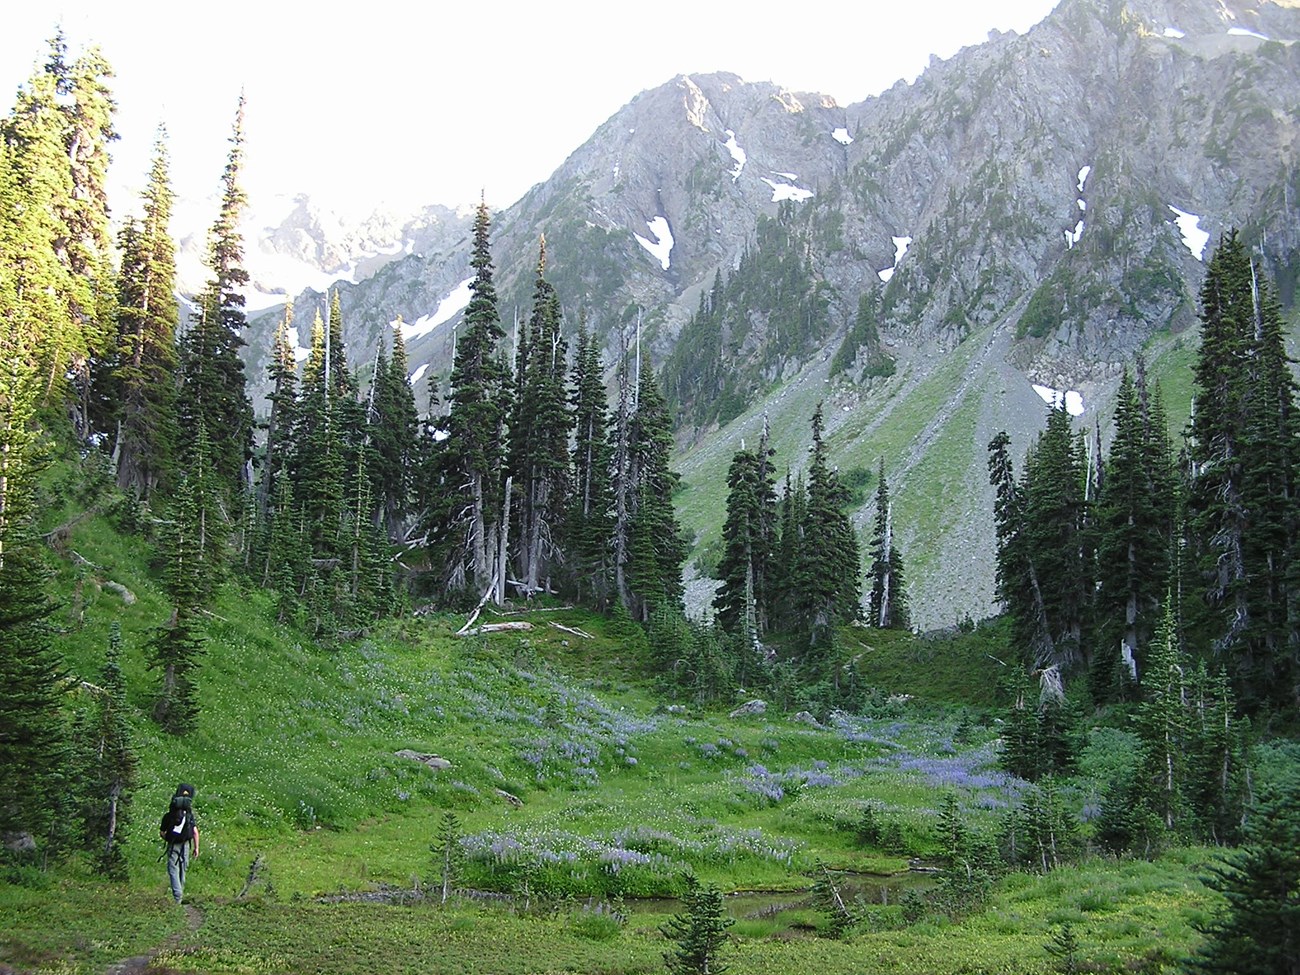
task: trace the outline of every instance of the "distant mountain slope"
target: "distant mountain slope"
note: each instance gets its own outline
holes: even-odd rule
[[[503,315],[526,314],[539,237],[546,234],[549,272],[573,329],[582,312],[603,341],[608,364],[638,319],[654,362],[667,361],[678,343],[695,342],[712,371],[708,382],[680,384],[678,409],[697,424],[682,431],[690,525],[705,542],[717,529],[723,464],[703,461],[751,430],[758,412],[793,412],[786,457],[799,462],[812,404],[820,397],[838,402],[845,459],[872,471],[883,456],[915,564],[912,577],[918,622],[934,626],[992,606],[987,554],[971,565],[967,553],[993,544],[983,478],[983,444],[1001,426],[1021,432],[1020,450],[1042,420],[1043,406],[1030,384],[1083,392],[1083,424],[1097,421],[1119,372],[1143,347],[1172,348],[1193,324],[1204,259],[1222,231],[1239,226],[1292,305],[1299,266],[1300,7],[1292,0],[1064,0],[1026,35],[997,34],[945,61],[935,59],[918,79],[851,106],[726,74],[681,76],[633,98],[547,179],[494,219],[493,243]],[[387,264],[369,278],[340,286],[352,362],[369,362],[383,328],[399,314],[407,323],[412,370],[446,377],[469,246],[448,225],[434,244]],[[716,290],[746,261],[775,260],[758,226],[779,219],[802,269],[788,280],[800,294],[760,298],[758,287]],[[834,378],[829,365],[865,307],[874,346],[844,350]],[[259,321],[250,374],[258,379],[272,315]],[[698,313],[716,292],[733,304],[708,323]],[[728,395],[727,410],[692,409],[691,397],[712,397]],[[870,364],[897,361],[892,378]]]

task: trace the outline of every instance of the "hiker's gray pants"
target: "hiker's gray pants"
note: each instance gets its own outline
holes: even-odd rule
[[[167,852],[167,871],[173,897],[178,904],[182,902],[186,871],[190,854],[190,843],[169,844]]]

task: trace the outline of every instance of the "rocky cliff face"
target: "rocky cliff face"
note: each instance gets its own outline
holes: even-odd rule
[[[823,96],[745,82],[733,75],[681,76],[631,99],[549,178],[494,218],[493,248],[503,317],[527,313],[539,237],[545,234],[551,279],[574,329],[581,312],[605,342],[610,363],[633,322],[641,319],[652,358],[667,358],[717,274],[728,277],[755,241],[759,221],[785,207],[798,226],[807,263],[823,290],[831,333],[753,379],[752,402],[779,411],[792,382],[807,381],[838,404],[831,424],[871,430],[901,402],[958,359],[982,373],[949,383],[933,417],[887,465],[895,492],[926,489],[927,453],[945,444],[945,420],[961,415],[961,401],[982,403],[971,439],[1007,426],[1023,448],[1043,414],[1029,383],[1086,390],[1091,410],[1136,351],[1193,325],[1203,266],[1221,232],[1239,227],[1273,274],[1288,306],[1299,275],[1300,4],[1295,0],[1064,0],[1027,35],[997,34],[945,61],[935,59],[919,79],[845,108]],[[468,268],[466,223],[440,217],[427,242],[396,256],[370,277],[340,285],[351,362],[368,362],[387,323],[402,316],[413,369],[446,376]],[[960,494],[967,516],[937,528],[899,516],[906,541],[932,550],[912,580],[951,597],[914,596],[917,617],[926,625],[990,608],[991,570],[969,562],[968,551],[993,545],[980,450],[965,456]],[[852,322],[863,294],[875,303],[879,340],[901,365],[895,379],[868,381],[862,362],[835,381],[823,366]],[[311,249],[311,217],[299,214],[270,235],[284,249]],[[743,420],[696,440],[699,456],[722,455],[744,426]],[[764,333],[745,348],[723,348],[724,367],[740,369]],[[273,314],[258,323],[253,355],[269,341]],[[705,539],[719,511],[699,513],[694,529]],[[700,479],[725,463],[687,458]]]
[[[1031,375],[1077,382],[1116,370],[1154,330],[1183,328],[1192,322],[1204,240],[1236,225],[1248,231],[1281,279],[1286,298],[1300,229],[1288,210],[1296,194],[1297,103],[1300,96],[1300,15],[1293,2],[1194,0],[1066,0],[1028,35],[998,34],[878,96],[844,108],[823,96],[745,82],[733,75],[682,76],[632,99],[553,174],[495,220],[494,249],[505,306],[526,304],[537,241],[546,233],[552,276],[574,322],[582,309],[602,334],[642,312],[661,356],[697,305],[699,288],[736,264],[759,219],[787,198],[808,215],[813,266],[835,289],[836,321],[847,322],[862,291],[882,291],[884,337],[892,344],[953,346],[973,329],[1014,313],[1020,338],[1012,358]],[[382,322],[431,316],[464,277],[465,223],[439,215],[426,221],[441,233],[401,250],[376,273],[342,290],[350,341],[371,346]],[[264,236],[277,250],[304,253],[319,247],[318,218],[301,206]],[[431,332],[416,336],[412,362],[440,362],[450,347]]]

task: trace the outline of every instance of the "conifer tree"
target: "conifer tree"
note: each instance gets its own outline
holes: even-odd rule
[[[12,324],[23,329],[27,355],[32,356],[44,397],[60,401],[68,396],[66,377],[89,358],[90,347],[78,315],[92,304],[87,282],[73,274],[67,246],[73,234],[65,221],[71,205],[73,183],[67,156],[65,119],[60,104],[59,80],[65,69],[61,36],[52,41],[51,65],[35,74],[19,92],[16,105],[0,130],[3,159],[0,172],[0,253],[5,270],[6,314]]]
[[[370,465],[373,494],[389,536],[396,536],[410,508],[419,434],[419,422],[414,393],[408,377],[408,360],[400,323],[393,329],[391,359],[380,358],[372,391],[371,414],[367,422],[372,458]]]
[[[756,452],[742,449],[734,456],[728,474],[727,516],[723,528],[724,551],[717,571],[721,585],[714,601],[719,625],[727,632],[741,635],[746,646],[753,647],[769,626],[772,604],[770,584],[776,539],[776,500],[772,480],[771,449],[768,445],[766,424]]]
[[[861,559],[855,532],[845,512],[850,497],[830,465],[822,435],[823,426],[822,409],[820,403],[813,416],[806,507],[791,582],[795,595],[798,628],[808,653],[808,661],[817,671],[826,668],[835,628],[857,617],[860,613]]]
[[[1064,671],[1074,664],[1087,661],[1082,628],[1088,612],[1089,562],[1085,557],[1085,523],[1084,472],[1078,444],[1071,431],[1069,415],[1061,404],[1048,410],[1047,426],[1027,456],[1023,478],[1024,518],[1023,529],[1028,554],[1037,576],[1046,630],[1044,642],[1037,650],[1039,667],[1058,666]]]
[[[322,560],[336,559],[339,555],[338,545],[344,506],[344,485],[346,470],[345,433],[337,383],[333,377],[333,353],[330,333],[317,312],[312,330],[311,351],[304,365],[299,399],[294,408],[293,451],[290,473],[293,483],[296,503],[304,518],[306,531],[314,558]]]
[[[471,264],[475,275],[470,285],[471,295],[457,339],[451,381],[450,405],[447,420],[450,466],[460,480],[451,489],[468,495],[467,507],[454,515],[466,550],[449,553],[453,561],[448,575],[454,585],[468,583],[475,591],[484,592],[506,568],[497,564],[503,482],[503,443],[507,393],[507,373],[498,357],[498,344],[504,334],[500,325],[489,242],[490,220],[486,202],[480,202],[474,222]]]
[[[224,489],[208,461],[211,451],[205,427],[200,426],[193,454],[194,467],[182,473],[172,500],[160,547],[164,562],[164,586],[173,608],[170,618],[153,632],[149,650],[151,667],[159,671],[159,690],[153,708],[154,719],[167,731],[183,735],[196,727],[200,707],[196,680],[200,659],[205,651],[201,618],[220,580],[225,544],[226,521],[217,511]]]
[[[552,568],[562,562],[564,517],[569,494],[569,437],[573,420],[568,408],[566,384],[567,348],[561,333],[561,314],[558,296],[545,277],[546,254],[544,237],[540,244],[532,310],[517,351],[516,390],[509,431],[509,469],[514,476],[519,542],[518,568],[520,580],[529,592],[548,584]]]
[[[734,922],[725,915],[721,891],[713,885],[701,886],[692,874],[685,878],[686,889],[682,897],[683,911],[673,917],[662,927],[662,932],[675,946],[663,955],[670,975],[720,975],[727,970],[721,959],[722,950],[727,941],[727,930]]]
[[[1222,237],[1208,266],[1201,294],[1202,343],[1194,374],[1197,393],[1190,429],[1187,515],[1198,562],[1201,608],[1191,632],[1208,634],[1208,649],[1225,664],[1248,708],[1269,700],[1294,704],[1297,698],[1295,626],[1291,617],[1295,537],[1296,425],[1294,385],[1282,343],[1278,305],[1235,231]]]
[[[95,694],[88,734],[81,742],[88,761],[81,785],[88,802],[85,812],[86,836],[100,872],[108,877],[125,878],[126,862],[122,852],[122,846],[130,819],[130,810],[138,772],[139,759],[132,744],[127,706],[125,680],[120,663],[122,644],[120,624],[115,621],[111,627],[106,659]]]
[[[1200,928],[1207,938],[1189,967],[1197,975],[1294,975],[1300,968],[1300,784],[1293,775],[1263,795],[1252,813],[1246,845],[1210,868],[1207,884],[1223,895],[1226,902],[1218,914]]]
[[[771,575],[773,579],[785,580],[786,584],[772,587],[770,611],[773,629],[782,630],[793,629],[796,623],[795,592],[789,581],[793,579],[802,540],[806,494],[802,482],[795,484],[791,471],[787,470],[782,496],[778,504],[777,520],[778,530]]]
[[[1145,798],[1166,831],[1172,832],[1185,814],[1184,789],[1188,714],[1184,707],[1186,658],[1177,646],[1172,611],[1167,609],[1148,652],[1149,665],[1142,684],[1143,698],[1138,721],[1143,753],[1139,774]]]
[[[1011,619],[1013,646],[1018,649],[1022,665],[1029,669],[1035,665],[1048,645],[1049,639],[1042,588],[1029,545],[1029,534],[1026,530],[1026,503],[1024,485],[1017,481],[1009,454],[1010,438],[1003,430],[989,444],[989,478],[995,492],[994,511],[997,545],[995,593],[1004,611]]]
[[[872,560],[867,574],[871,582],[868,607],[868,619],[871,625],[883,628],[906,629],[910,623],[904,580],[902,555],[893,538],[892,521],[892,507],[882,459],[879,464],[875,525],[870,548]]]
[[[258,494],[259,513],[264,517],[277,485],[292,456],[292,433],[296,420],[298,389],[297,365],[294,345],[290,338],[290,330],[293,325],[294,307],[292,301],[287,301],[282,319],[278,322],[267,373],[271,388],[268,397],[270,408],[266,424],[266,442]]]
[[[1115,432],[1094,511],[1097,540],[1096,648],[1091,677],[1094,700],[1103,702],[1130,697],[1146,664],[1142,655],[1159,620],[1162,598],[1169,591],[1174,528],[1175,476],[1158,393],[1153,400],[1146,390],[1145,373],[1139,360],[1137,384],[1126,369],[1121,379],[1114,418]]]
[[[629,602],[627,607],[633,618],[645,623],[655,609],[664,606],[679,608],[683,592],[682,567],[688,551],[673,507],[673,495],[680,477],[669,467],[673,444],[671,415],[651,370],[644,370],[637,388],[636,405],[629,424],[628,447],[628,481],[630,489],[630,516],[627,522],[626,575]]]
[[[231,147],[222,177],[220,211],[209,233],[208,261],[211,277],[199,302],[199,317],[185,333],[181,348],[181,383],[178,412],[185,448],[193,448],[200,427],[223,431],[219,449],[210,460],[229,500],[232,512],[240,510],[234,504],[246,485],[246,465],[252,447],[253,413],[246,389],[244,367],[239,351],[246,343],[242,333],[246,325],[244,288],[250,279],[243,265],[243,240],[238,224],[247,200],[242,188],[244,100],[241,95],[230,141]]]
[[[118,486],[143,497],[169,485],[177,462],[176,374],[178,365],[176,340],[179,312],[175,292],[175,247],[169,228],[173,200],[164,136],[160,131],[144,199],[143,221],[127,223],[120,238],[121,262],[118,289],[117,340],[108,375],[100,377],[115,405],[104,412],[114,420]]]
[[[569,583],[579,600],[586,596],[599,607],[605,608],[611,583],[609,575],[613,529],[612,518],[613,499],[610,478],[611,456],[608,427],[608,412],[599,351],[595,339],[588,333],[584,319],[579,324],[571,393],[574,427],[572,493],[566,537],[569,543],[567,557]]]
[[[47,852],[68,769],[66,731],[60,708],[58,682],[62,674],[62,661],[54,645],[48,619],[54,608],[47,594],[48,572],[42,560],[42,545],[33,525],[35,480],[39,462],[34,420],[42,377],[37,374],[37,359],[8,316],[0,316],[0,837],[17,849],[24,847],[38,854]]]

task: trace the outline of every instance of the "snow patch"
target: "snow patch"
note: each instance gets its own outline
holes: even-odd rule
[[[1175,27],[1166,27],[1163,32],[1163,37],[1174,39],[1180,39],[1186,36],[1185,32]]]
[[[1245,36],[1252,37],[1267,41],[1271,39],[1267,36],[1262,34],[1242,27],[1234,27],[1229,29],[1227,33],[1232,36]]]
[[[1078,170],[1077,181],[1077,188],[1079,193],[1084,193],[1086,182],[1093,168],[1089,165],[1085,165]]]
[[[883,269],[877,272],[881,281],[886,283],[890,281],[903,257],[907,252],[913,240],[911,236],[893,236],[892,239],[895,249],[894,265],[889,268]]]
[[[1082,394],[1074,390],[1061,391],[1047,386],[1033,384],[1034,391],[1049,405],[1055,407],[1063,405],[1069,415],[1076,417],[1082,415],[1084,411],[1084,404]]]
[[[802,202],[814,196],[813,191],[796,186],[791,183],[779,183],[766,177],[761,177],[762,181],[770,186],[773,191],[772,202],[779,202],[785,200],[791,200],[797,202]],[[790,174],[775,173],[776,175],[785,177],[792,180],[797,177]]]
[[[738,180],[747,161],[747,155],[744,149],[737,144],[734,131],[729,129],[725,133],[728,137],[725,145],[736,164],[735,168],[730,173],[734,183]]]
[[[832,138],[844,146],[850,145],[855,141],[849,133],[846,127],[838,127],[832,131]]]
[[[293,346],[295,363],[300,363],[306,360],[310,355],[310,349],[301,345],[299,336],[297,326],[290,326],[287,331],[287,336],[291,345]]]
[[[420,366],[409,378],[409,383],[413,386],[419,382],[425,375],[429,367],[428,362]]]
[[[674,245],[674,241],[669,224],[666,218],[662,216],[657,216],[646,223],[655,238],[654,242],[638,234],[634,234],[637,241],[654,257],[658,260],[664,270],[668,270],[670,266],[670,255]]]
[[[429,333],[449,320],[468,305],[471,297],[471,284],[475,278],[471,276],[463,281],[441,300],[434,314],[423,316],[412,323],[400,323],[403,340],[408,343]],[[389,324],[400,324],[396,321]]]
[[[1081,239],[1085,226],[1084,222],[1081,218],[1076,224],[1073,230],[1066,230],[1064,233],[1065,240],[1068,249],[1072,249]]]
[[[1180,230],[1184,244],[1198,261],[1203,261],[1204,250],[1209,240],[1210,234],[1199,228],[1199,216],[1183,211],[1169,204],[1167,208],[1175,214],[1177,224]]]

